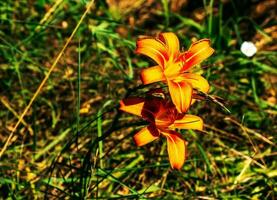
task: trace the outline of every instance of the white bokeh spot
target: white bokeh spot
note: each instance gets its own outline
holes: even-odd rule
[[[242,44],[240,49],[242,53],[248,57],[251,57],[256,54],[257,50],[257,49],[253,42],[248,41],[244,41]]]

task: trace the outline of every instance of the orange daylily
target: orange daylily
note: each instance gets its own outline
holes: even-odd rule
[[[169,32],[167,33],[162,33],[156,38],[146,38],[138,39],[136,52],[147,56],[153,59],[158,65],[148,68],[142,70],[141,77],[143,84],[148,84],[161,81],[166,82],[168,85],[170,96],[179,113],[186,112],[191,104],[193,89],[194,87],[202,92],[207,93],[209,89],[209,85],[206,79],[199,75],[190,72],[191,68],[200,63],[214,53],[214,49],[210,47],[210,40],[206,39],[199,40],[191,45],[188,51],[182,52],[179,51],[179,41],[177,37],[174,33]]]
[[[148,127],[143,128],[134,136],[134,140],[137,146],[141,146],[153,141],[161,136],[165,136],[167,139],[167,148],[169,156],[170,163],[172,168],[176,169],[180,169],[183,165],[185,160],[186,152],[186,142],[182,137],[180,133],[176,132],[175,129],[192,129],[203,130],[203,122],[201,118],[197,116],[186,114],[182,114],[177,111],[175,105],[165,99],[151,96],[147,98],[132,97],[124,99],[120,103],[120,110],[139,116],[148,121],[149,123]]]

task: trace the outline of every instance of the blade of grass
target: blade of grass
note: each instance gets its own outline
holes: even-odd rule
[[[51,149],[55,147],[58,143],[64,139],[71,130],[71,128],[69,128],[65,130],[62,133],[58,134],[60,136],[56,137],[55,138],[53,141],[40,151],[36,153],[35,157],[34,155],[34,160],[38,160],[41,156],[45,154]]]
[[[235,32],[237,37],[238,43],[240,45],[241,45],[243,41],[242,40],[241,35],[239,29],[238,23],[236,21],[232,20],[230,21],[233,23],[234,29]]]
[[[129,189],[133,194],[137,194],[138,196],[138,192],[130,187],[126,185],[126,184],[121,181],[116,177],[114,175],[110,174],[104,170],[103,169],[99,169],[99,172],[103,174],[103,175],[107,175],[109,180],[113,182],[119,183],[121,185]]]
[[[131,58],[127,55],[126,54],[126,58],[128,66],[128,76],[129,80],[132,80],[134,77],[134,71]]]
[[[163,10],[164,10],[165,22],[165,26],[168,27],[169,25],[169,16],[170,18],[169,11],[169,7],[168,0],[162,0]]]
[[[81,83],[81,54],[80,45],[80,41],[79,39],[78,46],[78,64],[77,81],[77,106],[76,111],[77,109],[76,125],[77,132],[78,134],[79,133],[80,119],[80,109],[81,93],[80,85]],[[78,144],[78,135],[77,133],[76,139],[76,144]],[[78,145],[77,146],[78,148]]]
[[[244,65],[251,63],[252,64],[259,69],[264,71],[265,72],[270,72],[276,74],[277,74],[277,69],[270,66],[266,64],[260,62],[255,59],[239,58],[238,61],[239,64]]]
[[[121,179],[127,172],[128,174],[128,170],[123,171],[119,171],[112,173],[104,171],[106,170],[100,169],[99,170],[100,173],[104,173],[104,175],[107,175],[109,180],[113,182],[119,183],[120,184],[126,187],[132,191],[132,193],[137,194],[138,194],[138,192],[134,190],[120,181],[119,179]],[[136,158],[123,169],[132,169],[140,162],[144,159],[142,155],[140,155]],[[104,188],[109,185],[109,181],[106,180],[102,182],[100,186],[101,188],[104,187]]]
[[[102,135],[102,115],[103,111],[107,106],[112,105],[110,104],[114,102],[111,100],[110,100],[106,102],[105,103],[99,111],[98,110],[97,117],[97,133],[99,138],[102,137],[103,133]],[[103,159],[100,158],[102,158],[104,154],[103,153],[103,142],[101,139],[98,143],[99,154],[100,160],[100,168],[104,168]]]
[[[207,155],[205,151],[202,147],[197,141],[196,144],[205,162],[209,171],[212,173],[213,173],[212,168],[212,166]]]
[[[39,31],[44,23],[48,21],[47,20],[51,19],[51,16],[53,16],[52,14],[56,11],[59,6],[64,1],[62,0],[58,0],[54,2],[56,3],[51,7],[40,21],[38,26],[35,28],[35,32]]]
[[[260,105],[259,96],[258,98],[256,87],[256,82],[254,77],[252,75],[251,80],[252,92],[254,100],[256,103],[256,104]]]
[[[192,19],[188,18],[178,14],[174,13],[172,14],[177,17],[180,21],[181,20],[180,26],[179,24],[177,27],[178,28],[179,26],[179,29],[185,26],[189,26],[194,28],[198,30],[199,32],[203,32],[204,28],[203,26]]]
[[[210,0],[209,7],[209,16],[208,27],[209,35],[212,35],[212,30],[213,26],[212,22],[213,24],[213,8],[214,0]]]

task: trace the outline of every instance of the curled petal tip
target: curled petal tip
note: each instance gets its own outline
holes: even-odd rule
[[[204,60],[209,57],[214,53],[214,49],[210,46],[210,40],[208,39],[203,39],[196,42],[195,42],[190,46],[189,50],[182,55],[182,59],[184,60],[185,64],[183,70],[187,70],[192,67],[196,65],[201,63]]]

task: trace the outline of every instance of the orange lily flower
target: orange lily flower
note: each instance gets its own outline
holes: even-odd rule
[[[176,169],[180,169],[183,165],[185,161],[186,153],[186,142],[182,137],[180,133],[176,132],[175,129],[192,129],[203,130],[203,122],[201,118],[197,116],[186,114],[182,114],[177,111],[175,106],[170,102],[162,98],[154,97],[143,98],[135,97],[131,97],[125,99],[120,102],[120,110],[139,116],[149,122],[148,126],[143,128],[137,133],[134,136],[134,140],[137,146],[141,146],[149,143],[161,136],[165,136],[167,139],[167,147],[170,163],[172,168]]]
[[[177,37],[174,33],[168,32],[170,33],[162,33],[156,38],[146,38],[138,39],[136,52],[147,56],[153,59],[158,65],[148,68],[142,70],[141,77],[143,84],[148,84],[161,81],[166,82],[168,86],[170,95],[173,102],[179,113],[186,112],[191,104],[193,88],[195,88],[205,93],[207,93],[209,89],[209,85],[206,79],[199,75],[190,72],[191,68],[196,65],[201,63],[205,59],[212,55],[214,51],[214,49],[210,47],[210,39],[203,39],[196,42],[191,45],[188,51],[182,52],[179,51],[179,41]]]

